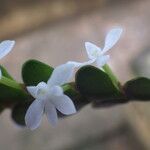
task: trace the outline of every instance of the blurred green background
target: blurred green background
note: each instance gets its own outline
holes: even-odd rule
[[[0,40],[11,39],[16,40],[16,45],[12,52],[0,61],[17,80],[21,81],[21,66],[26,60],[31,58],[40,60],[55,67],[57,65],[64,63],[69,60],[85,61],[87,58],[83,42],[90,41],[103,48],[104,38],[107,32],[114,26],[120,26],[124,28],[124,33],[120,40],[110,52],[111,56],[110,65],[122,83],[138,75],[150,77],[150,71],[149,67],[150,63],[150,42],[149,44],[150,23],[149,19],[150,13],[150,4],[149,0],[91,0],[12,0],[0,0]],[[150,114],[149,108],[150,103],[135,102],[111,108],[94,109],[89,105],[82,109],[78,114],[59,121],[59,123],[56,128],[52,127],[44,117],[41,127],[33,131],[19,127],[11,121],[10,110],[5,110],[0,117],[0,149],[3,150],[63,150],[114,150],[150,150],[149,136]]]

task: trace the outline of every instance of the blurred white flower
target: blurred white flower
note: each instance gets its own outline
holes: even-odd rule
[[[0,59],[4,57],[11,51],[15,44],[15,41],[5,40],[6,41],[2,41],[0,44]],[[0,69],[0,79],[2,77],[2,73]]]
[[[100,67],[100,68],[105,65],[108,61],[110,57],[109,55],[105,55],[105,53],[109,50],[116,44],[120,37],[123,30],[122,29],[122,28],[117,27],[119,28],[114,28],[110,31],[109,32],[106,37],[105,40],[105,44],[103,49],[100,48],[93,44],[89,42],[85,42],[85,46],[87,53],[88,57],[90,60],[86,62],[82,63],[71,61],[68,62],[68,64],[73,64],[77,67],[81,67],[82,66],[91,64],[95,62],[96,62],[96,66]]]
[[[57,124],[58,118],[56,109],[62,113],[63,114],[68,115],[76,113],[76,110],[74,105],[72,101],[68,96],[63,93],[63,88],[62,90],[61,85],[67,83],[72,76],[74,71],[74,65],[72,64],[64,64],[55,68],[50,78],[47,83],[43,82],[41,82],[36,86],[28,86],[27,89],[29,92],[35,99],[31,105],[29,107],[25,116],[25,120],[27,127],[31,129],[32,130],[36,129],[40,124],[42,119],[42,115],[45,113],[47,116],[48,120],[53,126]]]

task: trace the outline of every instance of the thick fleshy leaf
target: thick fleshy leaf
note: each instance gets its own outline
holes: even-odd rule
[[[36,99],[29,107],[27,111],[25,116],[25,120],[26,126],[32,130],[36,129],[38,126],[39,128],[39,126],[41,122],[44,111],[45,102],[42,100]]]
[[[45,112],[48,120],[51,124],[52,126],[56,126],[57,122],[58,122],[58,118],[56,109],[53,104],[50,103],[50,101],[47,101],[45,107]]]
[[[95,59],[100,52],[101,52],[101,48],[96,46],[96,45],[93,44],[89,42],[85,42],[85,46],[89,59]]]
[[[52,102],[57,109],[58,110],[63,114],[68,115],[76,113],[76,109],[72,101],[68,96],[64,95],[60,96],[56,96],[51,99]]]
[[[101,56],[97,58],[96,63],[97,67],[101,68],[103,66],[107,63],[110,58],[110,56],[108,55],[103,55],[105,56]]]
[[[67,63],[56,67],[53,72],[50,78],[47,83],[48,83],[49,87],[51,87],[57,85],[62,85],[66,83],[70,80],[73,75],[73,73],[75,68],[76,67],[72,64]]]
[[[0,65],[1,75],[12,80],[14,80],[12,77],[3,66]]]
[[[39,61],[35,60],[29,60],[23,65],[22,72],[22,77],[24,82],[26,86],[36,86],[39,82],[44,81],[42,82],[47,82],[53,71],[53,68]]]
[[[103,53],[104,53],[113,47],[117,42],[119,40],[122,33],[123,29],[118,27],[119,28],[115,28],[110,31],[107,35],[105,39],[105,45],[103,49]]]
[[[80,94],[76,87],[76,84],[72,82],[73,83],[66,84],[62,86],[63,90],[64,90],[64,94],[68,96],[73,102],[73,103],[75,106],[76,110],[78,110],[82,108],[82,107],[87,105],[90,101],[86,98]]]
[[[62,87],[62,88],[64,92],[64,94],[65,94],[71,98],[72,100],[72,98],[78,96],[76,97],[80,96],[80,93],[77,91],[76,86],[74,82],[72,82],[70,83],[64,84]]]
[[[7,41],[2,41],[0,44],[0,59],[7,55],[12,49],[14,47],[15,43],[15,41],[5,40]]]
[[[25,126],[25,115],[27,111],[27,110],[31,104],[31,102],[26,102],[24,103],[19,103],[17,104],[13,107],[11,116],[12,118],[18,125]]]
[[[12,101],[16,101],[20,100],[18,101],[26,100],[28,99],[28,95],[27,94],[21,86],[20,84],[19,84],[15,81],[2,76],[1,80],[0,81],[0,100],[1,102]]]
[[[125,82],[124,89],[124,90],[126,94],[130,99],[141,100],[150,100],[150,79],[148,78],[143,77],[139,77],[135,79],[133,79],[131,80],[126,83]]]
[[[101,98],[105,99],[118,98],[118,96],[119,96],[123,95],[116,89],[111,80],[107,74],[101,70],[93,66],[85,66],[81,68],[80,69],[76,74],[76,83],[77,87],[81,94],[85,96],[86,97],[91,97],[100,99]]]

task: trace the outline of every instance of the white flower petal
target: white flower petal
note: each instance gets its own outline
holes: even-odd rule
[[[59,96],[63,95],[63,89],[59,86],[53,86],[52,89],[51,87],[49,92],[47,92],[51,95],[49,96],[53,95],[55,96]]]
[[[48,86],[45,82],[40,82],[37,86],[37,98],[42,99],[47,99],[48,93],[48,89],[49,91]]]
[[[69,64],[67,63],[56,67],[53,72],[50,78],[47,83],[49,87],[56,85],[63,85],[63,84],[68,82],[71,78],[73,75],[73,71],[74,73],[75,65],[73,64]]]
[[[89,59],[95,59],[100,52],[101,52],[101,48],[96,46],[96,45],[93,44],[89,42],[85,42],[85,46]]]
[[[68,115],[76,113],[76,109],[72,101],[68,96],[64,95],[60,96],[56,96],[51,99],[52,102],[57,109],[62,113],[66,115]]]
[[[28,86],[26,87],[28,92],[35,98],[37,97],[37,90],[38,90],[36,86]]]
[[[7,55],[12,49],[14,47],[15,41],[6,40],[6,41],[1,42],[0,45],[0,59]]]
[[[87,65],[89,65],[95,62],[96,59],[92,59],[86,62],[80,63],[81,62],[69,61],[66,63],[74,64],[76,68],[77,67],[81,67]]]
[[[26,126],[32,130],[36,129],[38,126],[39,128],[39,126],[41,122],[44,109],[45,102],[42,100],[36,99],[29,107],[27,111],[25,116],[25,120]]]
[[[80,67],[82,64],[83,63],[72,61],[68,61],[67,64],[72,64],[76,67]]]
[[[40,82],[39,84],[38,82],[37,89],[47,89],[47,84],[44,82]]]
[[[27,86],[27,89],[30,94],[35,98],[44,99],[46,99],[48,95],[47,92],[48,94],[48,87],[46,83],[45,82],[41,82],[36,86]]]
[[[100,68],[106,64],[110,58],[110,56],[108,55],[103,55],[105,56],[100,56],[96,61],[97,66]]]
[[[0,68],[0,80],[2,77],[2,72]]]
[[[57,112],[56,109],[53,104],[49,103],[51,102],[47,100],[46,103],[45,107],[45,111],[48,121],[53,125],[51,126],[55,126],[57,124],[58,120]]]
[[[122,28],[115,28],[111,30],[107,35],[105,39],[105,45],[103,49],[103,53],[104,53],[110,49],[116,44],[120,37],[123,30]]]

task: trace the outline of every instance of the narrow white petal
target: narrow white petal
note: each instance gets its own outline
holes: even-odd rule
[[[72,61],[68,61],[67,64],[71,64],[75,66],[76,67],[80,67],[83,63]]]
[[[76,109],[72,101],[68,96],[64,95],[60,96],[56,96],[51,98],[53,99],[51,100],[55,107],[62,113],[66,115],[68,115],[76,113]]]
[[[39,128],[39,126],[41,122],[44,109],[44,103],[45,105],[44,101],[40,100],[36,99],[38,100],[33,101],[33,102],[29,107],[25,116],[25,120],[26,126],[32,130],[36,129],[38,126]]]
[[[40,82],[39,84],[38,82],[37,88],[40,89],[47,89],[47,84],[44,82]]]
[[[0,80],[2,77],[2,72],[0,68]]]
[[[96,59],[92,59],[86,62],[80,63],[81,62],[69,61],[66,63],[74,64],[76,68],[77,67],[81,67],[87,65],[89,65],[95,62]]]
[[[6,40],[6,41],[1,42],[0,45],[0,59],[7,55],[12,49],[14,47],[15,41]]]
[[[28,86],[26,87],[28,92],[35,98],[37,97],[37,90],[38,90],[36,86]]]
[[[89,42],[85,42],[85,46],[89,59],[94,59],[98,56],[95,55],[98,55],[100,53],[101,49],[102,48],[98,47],[95,45]]]
[[[121,28],[115,28],[111,30],[107,35],[105,39],[105,45],[103,49],[103,53],[104,53],[110,49],[116,44],[120,37],[122,33],[123,29]]]
[[[56,67],[53,72],[50,78],[47,83],[48,83],[49,88],[50,87],[56,85],[63,85],[63,84],[68,82],[71,78],[73,75],[73,71],[74,73],[75,65],[73,64],[69,64],[67,63]]]
[[[46,99],[48,94],[48,85],[44,82],[40,82],[37,86],[37,98],[42,99]]]
[[[53,86],[52,89],[51,87],[49,92],[47,92],[51,95],[50,96],[52,95],[59,96],[63,95],[63,89],[59,86]]]
[[[79,66],[81,67],[87,65],[89,65],[95,62],[96,60],[97,59],[92,59],[86,62],[84,62]]]
[[[99,67],[100,68],[106,64],[110,58],[110,56],[108,55],[103,55],[105,56],[101,56],[97,59],[96,63],[98,68]]]
[[[45,111],[48,121],[53,125],[51,126],[55,126],[57,124],[58,120],[57,112],[56,109],[53,104],[49,103],[51,102],[47,100],[45,107]]]

